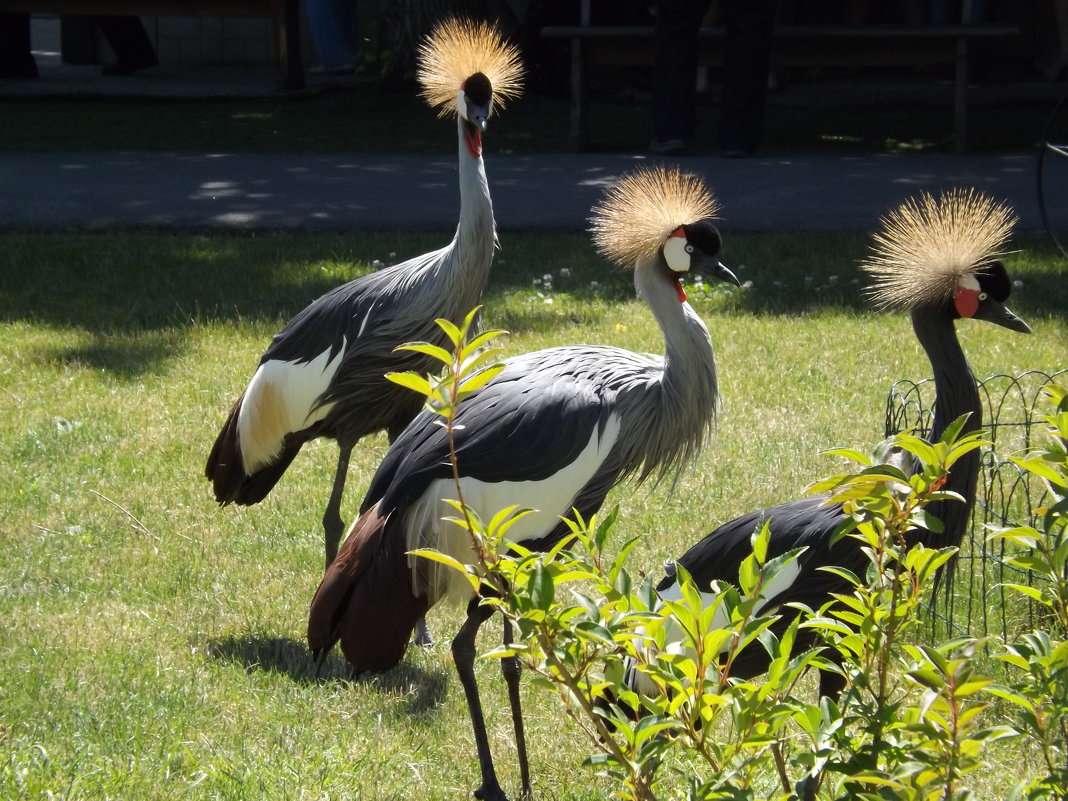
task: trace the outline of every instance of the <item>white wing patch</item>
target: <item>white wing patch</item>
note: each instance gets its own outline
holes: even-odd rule
[[[301,430],[324,418],[333,404],[315,408],[315,402],[330,384],[343,358],[347,344],[345,340],[338,353],[331,360],[329,348],[310,361],[301,363],[290,361],[270,360],[260,365],[245,392],[238,418],[238,432],[244,469],[248,475],[274,460],[281,450],[283,438],[288,434]]]
[[[588,443],[575,460],[542,481],[487,482],[465,477],[460,482],[466,504],[487,524],[497,512],[510,506],[518,506],[534,510],[515,523],[508,531],[507,539],[520,543],[547,535],[572,508],[572,503],[579,490],[588,483],[603,463],[618,438],[620,427],[619,418],[611,417],[602,436],[595,429]],[[405,522],[409,549],[432,548],[445,553],[465,564],[475,560],[469,534],[461,526],[441,519],[460,515],[446,500],[456,497],[455,483],[450,479],[435,479],[419,500],[409,508]],[[432,600],[448,594],[459,600],[469,597],[471,588],[448,568],[440,568],[439,563],[421,564],[418,557],[412,557],[413,586],[417,595],[428,591]],[[416,568],[429,577],[425,587]]]

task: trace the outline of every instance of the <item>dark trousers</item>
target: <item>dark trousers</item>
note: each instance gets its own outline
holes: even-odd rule
[[[723,82],[718,145],[725,150],[755,151],[762,139],[771,53],[772,36],[777,0],[722,0],[720,5],[726,36],[723,58]],[[696,131],[696,72],[698,64],[698,29],[711,0],[659,0],[656,21],[653,72],[653,112],[655,137],[662,142],[672,139],[692,141]]]
[[[102,15],[92,17],[115,53],[118,64],[133,67],[151,66],[157,64],[157,56],[153,45],[139,17],[135,16],[107,16]]]
[[[21,13],[2,13],[0,17],[0,77],[13,78],[32,78],[37,76],[36,64],[31,52],[30,23],[30,15]]]

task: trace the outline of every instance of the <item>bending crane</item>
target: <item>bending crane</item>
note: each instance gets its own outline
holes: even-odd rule
[[[877,307],[907,307],[917,337],[933,369],[937,400],[929,441],[936,442],[956,417],[969,413],[962,435],[980,430],[983,414],[976,382],[956,334],[955,321],[963,319],[985,320],[1025,334],[1030,332],[1028,325],[1005,306],[1012,285],[1000,256],[1014,220],[1009,208],[973,191],[955,189],[936,199],[928,195],[907,202],[885,218],[883,230],[875,237],[874,256],[863,266],[875,279],[870,293]],[[785,604],[796,602],[817,610],[836,594],[852,592],[843,576],[819,569],[831,565],[849,568],[855,575],[864,575],[868,561],[857,541],[847,536],[830,546],[831,538],[845,518],[841,507],[813,497],[758,510],[721,525],[676,560],[688,571],[710,606],[714,601],[712,581],[736,584],[740,563],[751,551],[751,535],[769,521],[768,559],[797,548],[805,548],[797,560],[786,567],[767,590],[754,614],[767,615],[780,609],[783,616],[771,629],[780,636],[793,618]],[[943,489],[961,495],[963,503],[954,499],[933,501],[926,510],[943,522],[942,532],[915,528],[913,538],[932,548],[960,545],[975,501],[980,456],[974,450],[953,464]],[[747,679],[767,671],[770,658],[766,650],[756,644],[736,654],[731,675]],[[819,694],[837,698],[844,686],[841,675],[820,671]],[[656,588],[662,598],[681,598],[673,563],[668,564],[667,574]],[[630,670],[631,686],[643,693],[656,691],[638,670]],[[795,648],[803,651],[817,643],[811,629],[799,630]],[[809,781],[808,797],[814,797],[816,785]]]

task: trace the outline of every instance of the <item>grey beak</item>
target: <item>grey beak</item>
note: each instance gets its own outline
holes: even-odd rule
[[[708,259],[702,259],[699,267],[697,271],[708,277],[720,280],[735,286],[740,286],[740,282],[736,275],[726,266],[716,259],[712,258]]]
[[[468,103],[467,108],[467,120],[478,127],[483,133],[486,129],[489,112],[489,108],[487,107],[476,105],[472,103]]]
[[[1003,304],[990,298],[982,303],[973,319],[980,319],[1000,325],[1014,331],[1028,334],[1033,332],[1030,326]]]

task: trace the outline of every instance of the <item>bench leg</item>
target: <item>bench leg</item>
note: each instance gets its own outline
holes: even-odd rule
[[[571,39],[571,100],[569,144],[572,150],[579,151],[586,149],[589,143],[589,138],[586,114],[587,101],[584,81],[582,43],[579,39]]]
[[[961,36],[957,39],[956,48],[955,81],[954,92],[954,135],[953,148],[955,153],[962,153],[966,151],[967,143],[967,93],[968,71],[968,45],[965,37]]]

